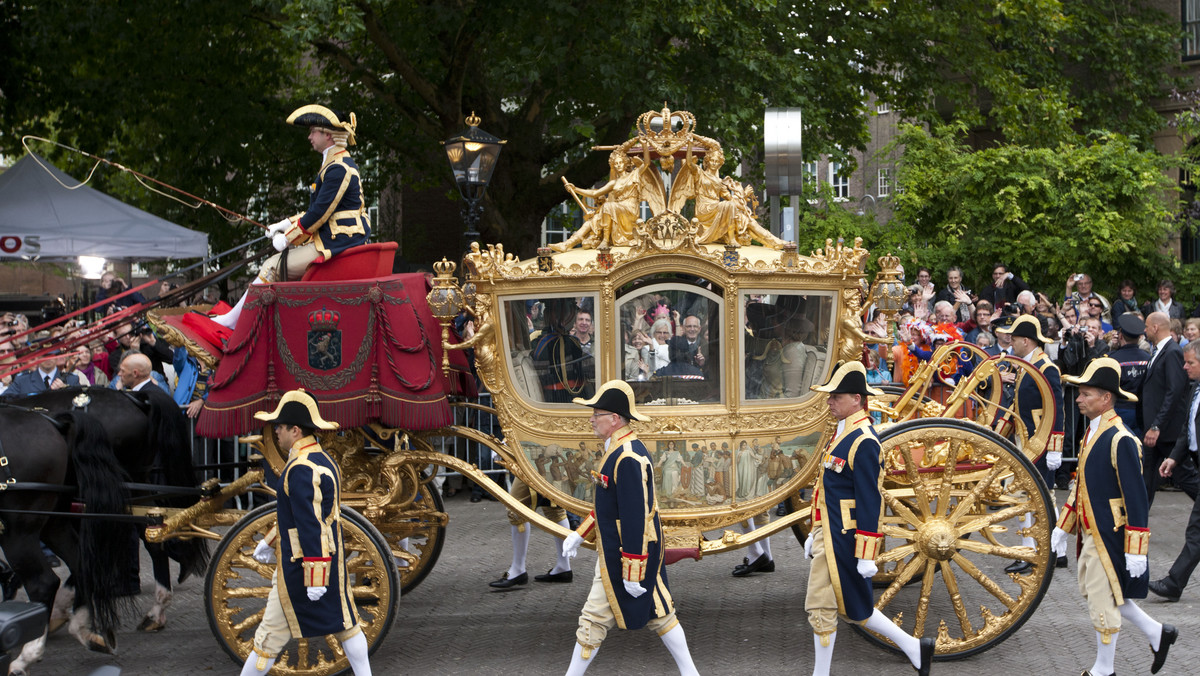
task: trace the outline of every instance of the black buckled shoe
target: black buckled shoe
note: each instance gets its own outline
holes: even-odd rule
[[[1015,561],[1004,568],[1005,572],[1012,574],[1024,574],[1033,569],[1033,563],[1026,561]]]
[[[935,640],[931,637],[924,637],[920,639],[920,667],[914,667],[919,676],[929,676],[933,656],[935,651]]]
[[[1160,637],[1160,648],[1156,651],[1152,650],[1153,658],[1151,669],[1152,674],[1158,673],[1165,662],[1171,645],[1176,642],[1178,635],[1178,631],[1174,625],[1163,623]]]
[[[745,559],[746,562],[742,565],[738,566],[733,570],[732,575],[736,577],[744,577],[756,572],[770,573],[775,571],[775,565],[773,559],[771,559],[764,553],[751,562]]]
[[[1170,602],[1175,602],[1179,601],[1181,594],[1173,591],[1165,578],[1163,579],[1150,581],[1147,588],[1156,595],[1161,597]]]
[[[534,580],[538,582],[557,583],[569,583],[573,581],[573,571],[570,570],[557,573],[549,572],[535,576]]]
[[[489,583],[489,586],[498,589],[507,589],[519,585],[526,585],[528,582],[528,576],[527,572],[521,574],[511,579],[509,579],[507,572],[501,578]]]

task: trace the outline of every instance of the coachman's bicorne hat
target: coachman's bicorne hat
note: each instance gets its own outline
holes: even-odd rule
[[[646,422],[650,421],[649,417],[639,413],[635,405],[635,395],[629,384],[622,380],[612,380],[603,384],[591,399],[574,398],[573,403],[612,413],[618,414],[628,420],[636,420]]]
[[[336,132],[344,132],[348,133],[347,145],[355,145],[356,123],[356,118],[353,112],[347,114],[318,105],[306,105],[295,110],[288,117],[286,122],[295,126],[310,127],[315,127]]]
[[[294,425],[310,429],[327,430],[335,430],[339,427],[338,423],[323,420],[319,412],[316,400],[309,394],[302,389],[289,391],[283,396],[275,410],[270,412],[261,411],[254,414],[256,419],[272,424]]]
[[[883,391],[870,387],[866,380],[866,369],[860,361],[843,361],[838,363],[830,379],[823,385],[810,387],[811,391],[823,392],[831,394],[858,394],[864,397],[871,395],[883,395]]]
[[[1053,341],[1043,335],[1041,329],[1041,323],[1038,318],[1032,315],[1022,315],[1015,320],[1009,327],[996,329],[997,333],[1009,334],[1015,337],[1023,337],[1035,340],[1043,344]]]
[[[1092,360],[1083,374],[1079,376],[1062,375],[1062,381],[1078,386],[1088,386],[1106,390],[1128,401],[1134,402],[1138,400],[1136,396],[1121,389],[1120,384],[1121,367],[1119,362],[1110,357],[1100,357]]]

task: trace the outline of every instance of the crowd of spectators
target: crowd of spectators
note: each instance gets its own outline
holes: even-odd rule
[[[30,320],[26,314],[4,311],[0,316],[0,371],[7,371],[28,361],[27,356],[50,347],[48,354],[29,362],[21,371],[0,377],[0,396],[13,399],[72,386],[95,386],[127,389],[142,384],[146,378],[175,398],[191,417],[198,415],[204,394],[207,375],[182,348],[173,348],[158,336],[141,313],[113,322],[110,329],[99,332],[83,318],[54,323],[50,329],[30,333]],[[110,270],[101,277],[96,299],[99,310],[86,316],[93,320],[110,316],[146,301],[139,291],[120,296],[131,286]],[[159,288],[159,297],[166,297],[179,287],[165,280]],[[123,367],[127,377],[121,377]]]

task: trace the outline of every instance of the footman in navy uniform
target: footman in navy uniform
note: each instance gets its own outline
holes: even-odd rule
[[[636,410],[633,390],[623,380],[614,380],[604,384],[591,399],[574,398],[574,403],[593,408],[591,423],[596,435],[606,441],[600,472],[594,472],[595,490],[594,508],[578,529],[567,536],[563,552],[573,557],[585,539],[594,540],[598,554],[597,568],[587,600],[580,617],[576,644],[567,676],[580,676],[590,666],[602,641],[613,626],[623,629],[648,628],[657,632],[674,658],[682,676],[697,675],[682,628],[676,619],[663,558],[663,536],[654,487],[653,463],[646,448],[630,426],[630,420],[649,421]]]
[[[921,676],[928,675],[934,651],[934,640],[929,637],[918,639],[906,633],[874,607],[871,578],[877,571],[875,559],[882,545],[883,536],[879,531],[882,502],[880,479],[882,467],[880,443],[871,424],[872,420],[867,410],[867,396],[883,394],[867,384],[865,367],[859,362],[841,362],[828,382],[810,389],[828,394],[829,411],[838,422],[835,434],[824,450],[812,502],[813,529],[805,545],[805,555],[812,559],[805,606],[814,635],[815,660],[813,676],[829,676],[839,616],[886,637],[902,650]]]
[[[1147,557],[1150,534],[1148,527],[1149,502],[1142,472],[1140,441],[1130,433],[1113,409],[1118,396],[1136,402],[1136,397],[1120,388],[1120,364],[1108,356],[1093,360],[1080,377],[1064,376],[1066,382],[1079,386],[1078,402],[1080,411],[1089,421],[1078,463],[1077,482],[1066,502],[1051,537],[1052,547],[1060,557],[1066,553],[1069,534],[1076,534],[1079,589],[1084,597],[1096,633],[1097,653],[1095,662],[1084,676],[1108,676],[1114,673],[1116,641],[1124,619],[1130,621],[1146,636],[1153,654],[1151,673],[1157,673],[1166,659],[1169,648],[1178,636],[1174,626],[1157,622],[1135,604],[1134,599],[1146,598],[1149,578]]]
[[[277,524],[257,546],[253,557],[266,564],[277,558],[278,562],[262,620],[255,634],[252,651],[243,667],[242,676],[267,674],[283,647],[291,638],[335,636],[340,642],[356,676],[371,676],[367,647],[347,577],[340,519],[340,471],[316,439],[316,430],[337,430],[338,424],[322,420],[315,399],[302,389],[286,393],[274,411],[255,413],[255,417],[273,425],[279,446],[290,448],[288,460],[277,483]]]

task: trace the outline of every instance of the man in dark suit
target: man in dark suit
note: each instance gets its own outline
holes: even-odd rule
[[[1188,406],[1186,410],[1187,422],[1169,457],[1163,461],[1159,468],[1160,476],[1169,477],[1176,473],[1176,468],[1188,463],[1195,463],[1197,459],[1197,438],[1200,431],[1200,379],[1200,341],[1194,341],[1184,348],[1184,368],[1191,382],[1191,386],[1187,398]],[[1186,529],[1184,545],[1165,578],[1149,582],[1150,591],[1171,601],[1178,601],[1183,590],[1200,560],[1200,501],[1195,501]]]
[[[9,396],[16,397],[28,396],[51,390],[80,385],[77,376],[60,372],[59,363],[65,358],[55,358],[42,362],[36,369],[19,374],[15,376],[11,385],[4,393]]]
[[[1153,347],[1139,397],[1139,421],[1143,430],[1143,473],[1151,506],[1161,480],[1159,469],[1174,447],[1183,427],[1188,402],[1186,396],[1187,377],[1183,369],[1183,351],[1172,338],[1170,331],[1170,319],[1162,312],[1153,312],[1146,318],[1145,335]],[[1195,497],[1196,475],[1194,468],[1181,468],[1172,474],[1175,485],[1188,491],[1191,496]]]

